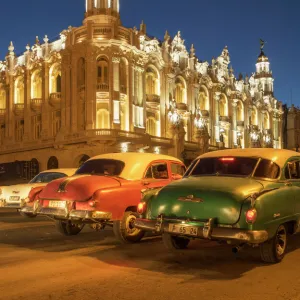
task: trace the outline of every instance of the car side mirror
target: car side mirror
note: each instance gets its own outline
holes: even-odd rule
[[[182,179],[182,175],[176,174],[172,174],[172,180],[178,180]]]

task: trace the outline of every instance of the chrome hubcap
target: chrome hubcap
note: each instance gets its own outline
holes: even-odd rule
[[[138,234],[140,230],[136,228],[135,228],[134,224],[135,224],[136,217],[134,215],[130,215],[126,220],[126,229],[127,235],[132,236],[133,236]]]
[[[286,247],[286,243],[287,237],[286,230],[284,226],[280,226],[277,232],[276,245],[276,252],[278,256],[280,256],[284,254]]]

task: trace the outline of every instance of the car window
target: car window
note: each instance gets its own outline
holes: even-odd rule
[[[89,174],[112,176],[119,176],[122,172],[126,164],[122,161],[110,159],[94,159],[92,160],[86,161],[76,172],[75,174]]]
[[[288,163],[285,169],[285,177],[288,179],[300,179],[300,161],[293,161]]]
[[[280,169],[278,165],[274,162],[270,160],[264,159],[262,159],[259,163],[259,164],[255,172],[254,177],[257,177],[270,179],[274,179],[278,178],[280,171]]]
[[[257,158],[239,157],[212,157],[210,158],[205,158],[198,160],[193,168],[190,167],[188,173],[187,171],[187,176],[234,176],[245,177],[249,176],[253,173],[254,169],[257,164],[258,160]]]
[[[57,172],[43,172],[45,173],[41,173],[34,177],[30,182],[31,183],[48,183],[52,181],[60,178],[67,177],[67,175],[63,173]]]
[[[171,170],[172,176],[174,175],[178,175],[183,176],[186,170],[184,166],[179,164],[173,163],[171,163]]]
[[[145,178],[151,179],[167,179],[169,178],[168,173],[167,163],[154,163],[148,168],[146,173]]]

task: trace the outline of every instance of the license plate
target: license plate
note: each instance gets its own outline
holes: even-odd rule
[[[15,202],[20,200],[20,196],[10,196],[9,201]]]
[[[49,201],[49,207],[52,208],[65,208],[66,206],[66,202],[64,201]]]
[[[198,228],[193,226],[189,226],[177,224],[169,224],[169,230],[170,232],[179,233],[185,235],[197,236],[198,234]]]

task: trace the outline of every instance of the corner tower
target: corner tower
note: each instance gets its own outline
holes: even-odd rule
[[[270,69],[270,63],[268,58],[265,54],[263,50],[265,43],[263,40],[260,40],[260,53],[257,60],[256,67],[256,72],[254,76],[255,80],[257,86],[259,91],[263,91],[264,95],[273,95],[273,84],[274,80],[272,75],[272,71]]]

